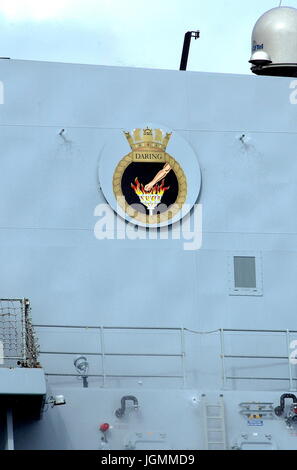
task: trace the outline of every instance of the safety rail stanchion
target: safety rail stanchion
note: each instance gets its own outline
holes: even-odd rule
[[[290,359],[290,331],[288,330],[286,330],[286,341],[288,360],[288,367],[289,375],[290,391],[294,391],[294,386],[292,372],[292,365]]]
[[[183,388],[187,387],[186,386],[186,382],[185,367],[185,339],[184,328],[181,328],[180,332],[181,336],[181,360],[182,368],[183,384]]]
[[[102,372],[103,381],[102,385],[104,389],[106,382],[105,363],[105,354],[104,335],[104,328],[102,325],[100,328],[100,336],[101,350],[101,354]]]
[[[225,391],[226,387],[226,379],[225,360],[225,353],[224,334],[224,329],[220,329],[220,340],[221,350],[222,376],[223,388]]]
[[[24,297],[21,301],[22,317],[22,334],[21,332],[22,338],[22,359],[25,364],[27,354],[26,353],[26,300]]]

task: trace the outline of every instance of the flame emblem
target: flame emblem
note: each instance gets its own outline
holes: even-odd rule
[[[163,179],[160,185],[157,184],[153,186],[151,190],[146,191],[143,184],[139,182],[138,178],[136,177],[134,182],[136,184],[131,183],[132,188],[138,196],[142,204],[147,207],[149,211],[149,215],[153,215],[154,209],[160,204],[162,197],[166,191],[171,187],[165,187],[165,179]]]

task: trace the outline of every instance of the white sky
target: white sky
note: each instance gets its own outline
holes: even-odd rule
[[[230,73],[249,73],[250,43],[251,32],[258,17],[267,10],[279,5],[279,0],[127,0],[0,0],[0,56],[10,57],[15,59],[38,60],[173,69],[179,69],[184,33],[189,30],[201,30],[201,39],[192,42],[188,65],[188,70]],[[297,0],[290,0],[282,4],[297,7]]]

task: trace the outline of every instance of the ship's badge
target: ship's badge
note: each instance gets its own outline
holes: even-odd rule
[[[197,156],[188,142],[177,132],[157,125],[147,123],[131,130],[113,130],[109,132],[109,138],[105,144],[100,155],[99,172],[100,187],[106,199],[118,215],[135,225],[152,228],[161,227],[173,224],[183,218],[188,214],[196,202],[199,195],[201,183],[201,174]]]
[[[116,168],[113,177],[113,190],[119,205],[133,219],[148,225],[157,224],[171,220],[181,209],[186,200],[187,194],[187,179],[181,165],[170,155],[165,151],[172,134],[158,129],[147,128],[143,129],[135,129],[132,133],[124,132],[131,149],[131,152],[121,159]]]

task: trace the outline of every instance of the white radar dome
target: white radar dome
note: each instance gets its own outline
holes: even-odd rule
[[[293,76],[297,76],[297,8],[283,6],[283,7],[274,8],[268,11],[261,16],[255,25],[252,35],[252,55],[250,61],[252,65],[251,71],[259,75]]]

